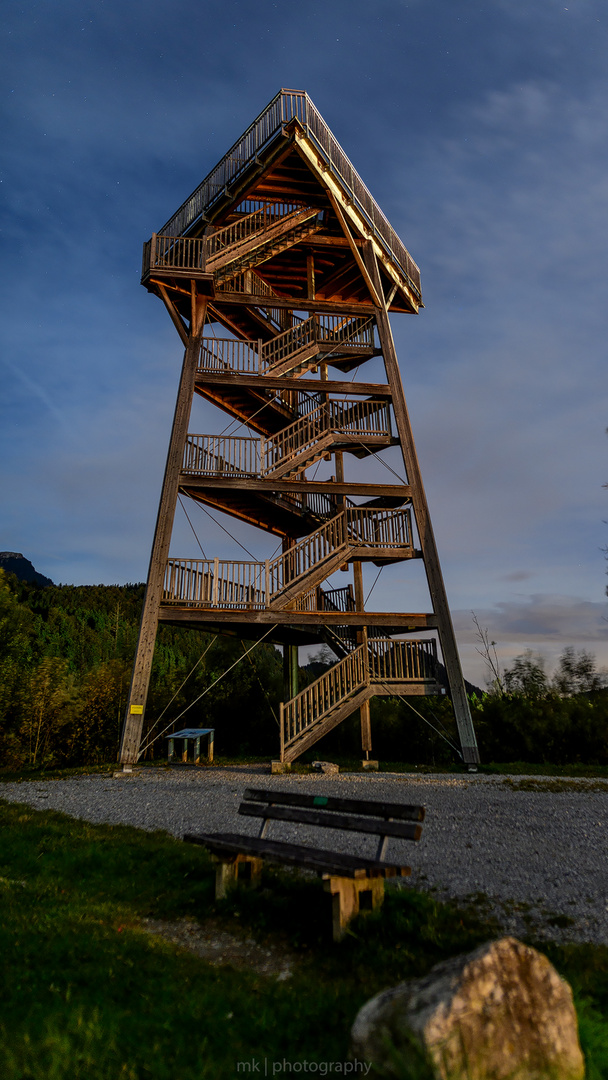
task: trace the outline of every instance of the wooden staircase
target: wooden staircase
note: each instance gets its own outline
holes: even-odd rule
[[[309,207],[278,216],[271,215],[266,206],[231,225],[218,230],[206,238],[205,271],[213,272],[215,285],[220,284],[258,266],[317,232],[323,225],[323,211]]]
[[[297,376],[316,366],[320,355],[326,358],[333,354],[336,359],[351,358],[357,353],[370,354],[374,351],[373,321],[369,318],[324,316],[313,315],[306,319],[294,321],[294,325],[264,344],[261,349],[262,374],[276,376]]]
[[[327,454],[330,449],[345,448],[360,456],[390,444],[392,436],[389,405],[386,401],[369,399],[353,402],[347,399],[323,400],[323,395],[314,395],[311,409],[275,434],[260,439],[238,436],[213,436],[189,433],[185,445],[182,472],[191,475],[224,475],[229,479],[238,476],[258,476],[271,480],[282,478],[287,479],[304,471]]]
[[[179,606],[255,610],[305,610],[313,589],[349,560],[373,561],[377,564],[415,557],[409,510],[374,511],[353,507],[343,510],[291,548],[274,559],[262,562],[222,560],[167,559],[162,604]]]
[[[436,645],[434,640],[393,640],[389,638],[376,638],[356,648],[296,696],[280,707],[281,760],[287,762],[294,760],[373,696],[412,692],[413,687],[424,685],[427,691],[436,687],[437,681]]]

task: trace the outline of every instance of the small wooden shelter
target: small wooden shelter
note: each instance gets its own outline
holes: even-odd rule
[[[285,692],[280,719],[280,759],[291,762],[354,711],[360,709],[363,753],[371,752],[369,700],[376,695],[438,693],[438,644],[454,706],[464,761],[473,766],[479,758],[450,615],[403,390],[388,314],[416,314],[422,305],[418,268],[306,93],[282,89],[179,209],[144,246],[142,284],[164,304],[185,349],[119,760],[132,764],[138,756],[158,621],[279,643],[284,651]],[[283,550],[263,560],[235,561],[210,557],[170,557],[170,539],[179,494],[260,528]],[[394,596],[391,611],[366,611],[362,565],[408,564],[423,561],[430,596],[429,611],[410,612],[405,588]],[[327,643],[338,658],[334,667],[301,692],[297,692],[298,646]],[[245,427],[237,434],[198,433],[189,428],[194,394],[218,406],[218,429],[225,414]],[[380,465],[380,451],[399,446],[405,478]],[[365,364],[382,357],[383,381],[365,381]],[[349,583],[326,586],[337,570],[349,571]],[[320,462],[332,463],[331,476],[316,477]],[[369,479],[366,462],[375,463],[375,479]]]

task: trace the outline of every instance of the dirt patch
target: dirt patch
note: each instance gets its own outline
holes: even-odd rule
[[[237,936],[221,928],[215,920],[209,918],[204,925],[193,919],[184,918],[174,922],[148,918],[141,920],[139,926],[147,933],[159,937],[191,952],[215,966],[230,966],[238,970],[246,969],[279,981],[291,978],[296,961],[296,957],[275,945],[261,945],[245,935]]]

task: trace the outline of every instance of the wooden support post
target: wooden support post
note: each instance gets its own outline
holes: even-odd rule
[[[283,647],[283,695],[286,703],[298,694],[298,646],[286,644]]]
[[[314,254],[310,252],[306,256],[307,262],[307,296],[309,300],[314,300],[316,291],[315,280]]]
[[[217,856],[211,856],[216,865],[216,877],[215,900],[226,898],[228,892],[238,885],[246,885],[253,888],[259,887],[263,865],[262,859],[239,854],[229,859],[222,859]]]
[[[369,699],[361,705],[359,710],[360,714],[361,737],[362,751],[366,760],[369,760],[372,747],[370,705]],[[364,612],[364,596],[362,563],[354,560],[353,565],[355,601],[355,607],[357,611]],[[357,633],[357,644],[364,644],[367,648],[368,638],[367,627],[363,626]]]
[[[175,513],[184,450],[188,428],[200,347],[200,337],[191,336],[185,351],[153,543],[139,634],[118,760],[124,764],[134,764],[138,757],[158,622],[159,611],[162,598],[164,577]],[[202,313],[199,326],[205,321]]]
[[[384,878],[351,878],[330,876],[324,879],[324,889],[332,895],[332,907],[333,941],[340,941],[344,936],[350,921],[359,914],[363,914],[376,909],[382,905],[384,898]]]
[[[479,762],[479,755],[447,598],[414,442],[386,305],[384,301],[378,264],[371,241],[366,241],[363,247],[365,263],[378,295],[382,298],[381,306],[376,309],[377,326],[388,380],[392,388],[394,413],[416,521],[433,608],[438,620],[438,631],[458,728],[464,762],[472,765]]]

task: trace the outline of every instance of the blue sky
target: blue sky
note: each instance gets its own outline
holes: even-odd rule
[[[240,0],[105,0],[7,3],[2,31],[2,343],[0,549],[20,551],[54,581],[81,583],[137,581],[145,577],[182,350],[162,304],[139,286],[141,243],[165,221],[281,86],[307,90],[421,268],[425,309],[419,316],[395,318],[393,328],[465,672],[482,681],[470,611],[490,630],[505,662],[528,646],[554,660],[566,644],[589,649],[608,664],[608,607],[604,594],[608,507],[606,344],[608,338],[605,265],[608,245],[607,6],[596,0],[471,3],[466,0],[315,0],[245,3]],[[200,531],[211,553],[239,559],[242,552],[199,510]],[[377,582],[375,607],[392,607],[394,586],[410,591],[402,606],[412,610],[417,590],[395,572]],[[195,554],[182,519],[177,524],[174,553]],[[218,418],[201,406],[199,431],[217,431]],[[241,528],[239,538],[262,555],[268,543]]]

